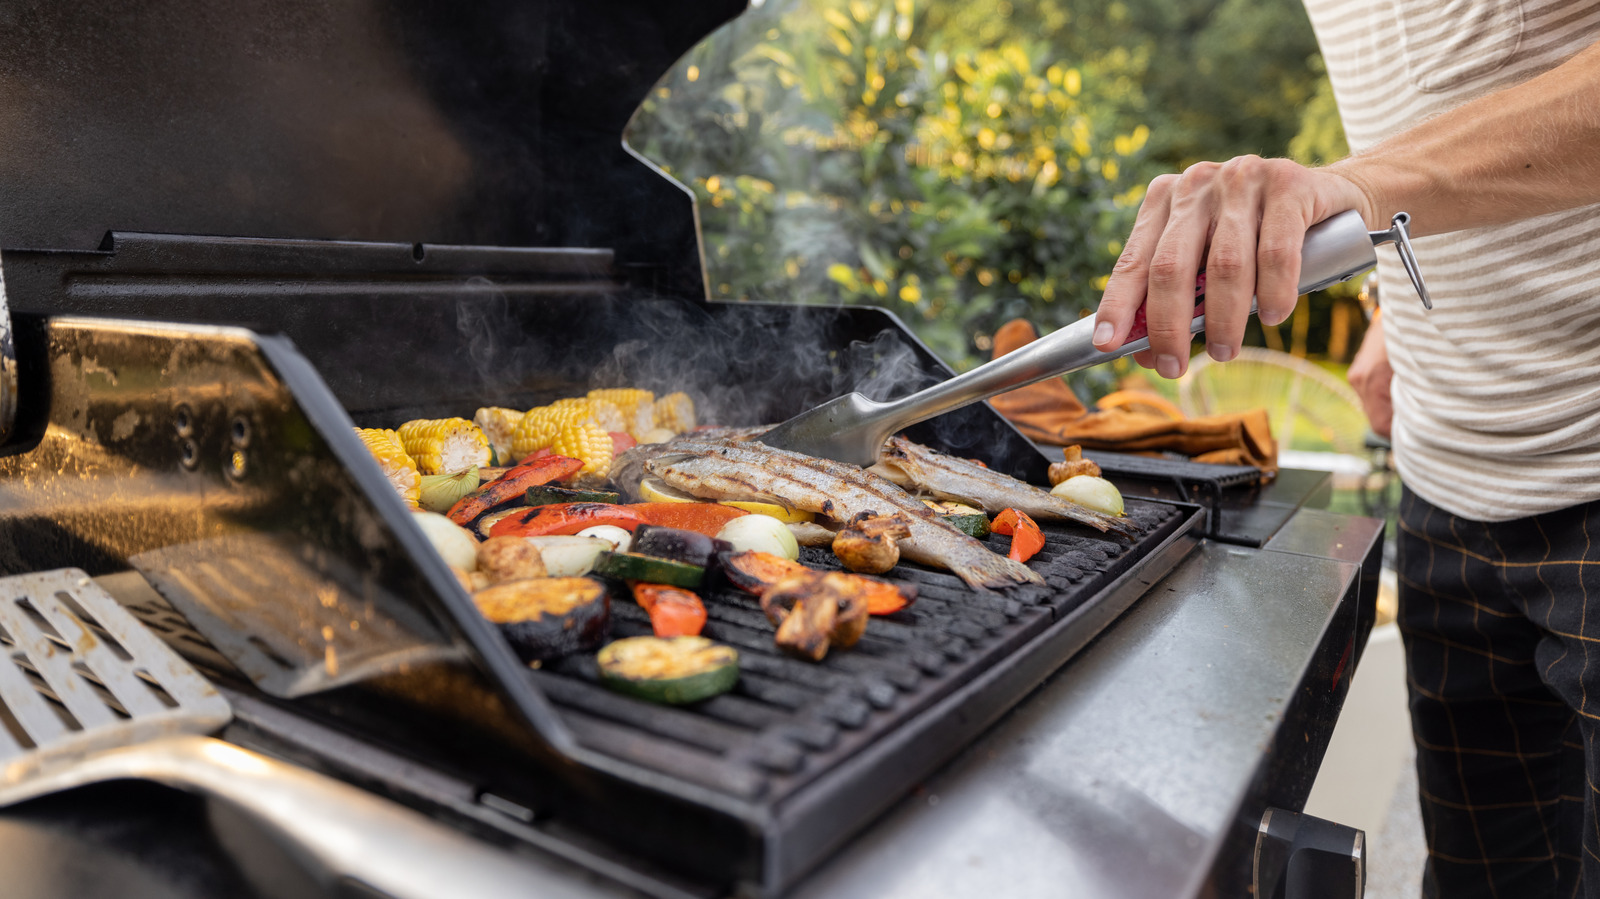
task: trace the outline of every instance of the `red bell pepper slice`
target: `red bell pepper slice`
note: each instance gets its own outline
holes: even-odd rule
[[[699,636],[707,620],[707,611],[698,595],[679,587],[635,581],[630,584],[636,602],[649,613],[654,634],[658,637]]]
[[[1012,536],[1011,547],[1007,557],[1018,562],[1026,562],[1041,550],[1045,544],[1045,539],[1039,527],[1030,516],[1016,509],[1007,508],[994,518],[990,525],[992,532]]]
[[[523,512],[515,512],[497,521],[490,529],[490,537],[519,536],[523,537],[573,535],[587,528],[602,525],[615,525],[631,532],[640,525],[650,522],[628,507],[614,504],[581,502],[544,505],[531,508]]]
[[[479,517],[496,507],[519,499],[529,487],[539,486],[571,476],[581,470],[584,463],[580,460],[557,455],[546,455],[535,459],[526,460],[508,470],[498,478],[463,497],[448,511],[447,516],[459,525],[468,526]]]
[[[750,514],[744,510],[714,503],[698,503],[654,502],[629,504],[628,508],[635,510],[649,524],[692,531],[714,538],[730,520]]]

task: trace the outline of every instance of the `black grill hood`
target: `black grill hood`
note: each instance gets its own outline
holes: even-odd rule
[[[2,0],[0,15],[0,248],[93,249],[109,231],[473,245],[612,248],[621,266],[642,267],[668,292],[704,297],[691,195],[625,150],[618,135],[660,74],[698,41],[744,8],[739,0],[668,4],[651,0],[285,0],[227,3]]]

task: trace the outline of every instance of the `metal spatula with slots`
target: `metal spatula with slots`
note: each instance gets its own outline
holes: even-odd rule
[[[1107,352],[1095,348],[1091,339],[1096,320],[1091,316],[1062,328],[996,360],[904,398],[880,403],[855,392],[839,397],[780,424],[758,439],[770,446],[865,467],[874,464],[886,439],[900,429],[995,395],[1051,377],[1121,358],[1149,348],[1149,339],[1143,328],[1142,319],[1123,347]],[[1352,277],[1376,264],[1375,246],[1394,241],[1425,307],[1432,306],[1411,250],[1408,231],[1409,215],[1395,214],[1390,230],[1368,231],[1358,212],[1346,211],[1309,228],[1304,238],[1299,293],[1306,294]],[[1191,334],[1205,330],[1204,305],[1198,305],[1190,328]]]

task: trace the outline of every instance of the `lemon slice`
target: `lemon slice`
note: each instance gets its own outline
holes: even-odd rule
[[[766,515],[787,523],[811,522],[815,519],[812,513],[796,509],[792,510],[776,504],[754,501],[726,501],[721,504],[756,514]],[[638,488],[641,499],[648,502],[692,503],[704,501],[669,485],[657,478],[648,477],[641,480]]]

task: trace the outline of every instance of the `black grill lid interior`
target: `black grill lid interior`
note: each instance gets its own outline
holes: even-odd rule
[[[645,0],[377,0],[367,3],[303,0],[227,5],[9,0],[0,9],[0,193],[0,248],[94,249],[108,231],[509,246],[605,247],[617,250],[619,263],[661,268],[660,284],[703,297],[690,195],[626,152],[620,135],[640,100],[673,61],[744,6],[740,2],[664,3]]]

